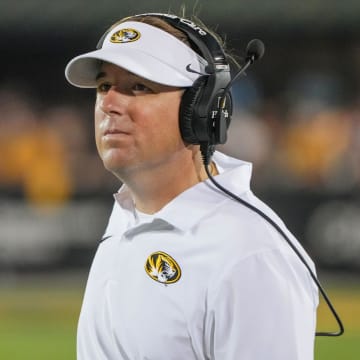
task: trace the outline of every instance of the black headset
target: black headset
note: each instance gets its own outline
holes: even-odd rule
[[[227,139],[227,130],[230,124],[232,112],[232,99],[230,91],[223,91],[231,81],[230,67],[223,49],[215,36],[191,21],[170,14],[152,13],[134,15],[131,19],[138,17],[155,17],[161,19],[170,25],[186,34],[190,42],[197,48],[208,63],[204,73],[195,81],[193,85],[185,90],[180,106],[179,123],[181,135],[184,141],[189,144],[205,144],[212,146],[225,143]],[[108,31],[100,38],[96,49],[101,48]],[[186,71],[195,72],[188,67]]]

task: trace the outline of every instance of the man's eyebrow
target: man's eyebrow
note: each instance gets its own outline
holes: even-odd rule
[[[99,72],[96,77],[95,79],[96,81],[100,79],[101,78],[106,77],[106,73],[104,72]]]

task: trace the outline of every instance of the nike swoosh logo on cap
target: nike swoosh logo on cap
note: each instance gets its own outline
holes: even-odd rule
[[[192,69],[191,66],[191,64],[189,64],[186,66],[186,70],[189,72],[194,73],[200,75],[209,75],[205,73],[201,73],[197,71]]]

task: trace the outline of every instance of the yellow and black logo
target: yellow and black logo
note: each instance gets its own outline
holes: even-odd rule
[[[148,275],[154,280],[161,283],[167,284],[171,284],[176,282],[180,279],[181,275],[181,270],[179,266],[175,260],[169,255],[163,252],[159,251],[149,255],[146,261],[145,266],[145,270]]]
[[[134,29],[128,28],[124,28],[112,34],[110,41],[114,43],[125,43],[132,42],[138,40],[141,36],[140,32]]]

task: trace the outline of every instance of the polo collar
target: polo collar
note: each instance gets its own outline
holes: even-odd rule
[[[154,220],[159,219],[166,222],[181,231],[186,231],[195,226],[198,222],[209,214],[214,212],[223,202],[229,200],[228,196],[223,193],[214,186],[209,179],[184,191],[166,205],[153,216]],[[250,190],[251,164],[237,159],[232,158],[219,152],[215,152],[213,159],[219,171],[219,175],[215,177],[216,181],[229,190],[240,196],[244,193]],[[136,214],[135,207],[128,189],[124,184],[114,196],[118,204],[126,214],[136,220]]]

